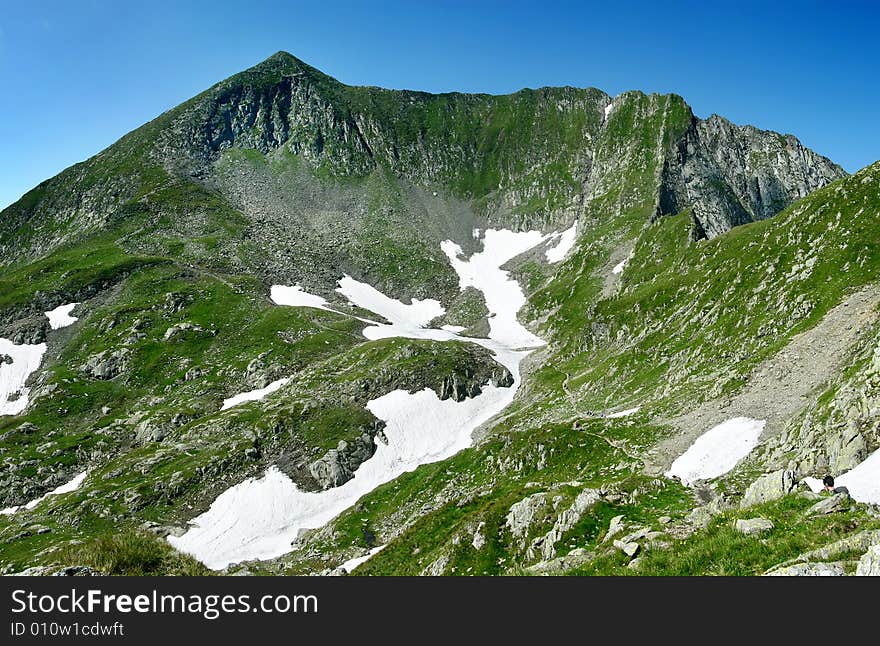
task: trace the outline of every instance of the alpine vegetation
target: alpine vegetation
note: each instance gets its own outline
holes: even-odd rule
[[[42,183],[0,213],[0,564],[3,573],[161,574],[536,575],[876,574],[880,510],[880,162],[851,175],[790,136],[695,115],[682,97],[629,91],[613,97],[596,88],[539,88],[503,95],[419,92],[344,85],[283,51],[160,115],[101,152]],[[836,492],[821,484],[833,475]]]

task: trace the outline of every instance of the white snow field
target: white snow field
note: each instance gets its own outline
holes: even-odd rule
[[[50,326],[53,330],[66,327],[76,322],[79,318],[71,316],[71,311],[80,303],[69,303],[71,304],[62,305],[50,311],[44,312],[49,320]]]
[[[66,483],[29,502],[24,505],[7,508],[0,510],[0,514],[7,515],[13,514],[22,509],[32,509],[49,496],[53,496],[71,492],[79,488],[89,471],[84,471]]]
[[[27,408],[29,389],[24,386],[30,375],[38,369],[47,347],[45,343],[33,345],[24,344],[20,345],[13,344],[10,340],[0,337],[0,355],[6,355],[12,358],[12,363],[0,362],[0,415],[17,415]],[[19,398],[9,399],[17,393]]]
[[[440,303],[429,299],[407,305],[390,298],[370,286],[345,276],[338,290],[354,304],[370,310],[388,320],[390,324],[371,324],[362,332],[367,339],[402,337],[443,341],[458,340],[477,343],[493,351],[497,360],[513,374],[515,383],[507,389],[486,385],[479,396],[459,402],[450,399],[443,401],[429,387],[412,394],[400,389],[368,402],[367,408],[386,423],[387,444],[379,443],[375,454],[355,471],[354,478],[342,485],[322,492],[303,492],[278,468],[271,466],[261,478],[250,478],[222,493],[206,512],[192,520],[189,530],[179,537],[169,536],[168,541],[179,550],[189,553],[214,570],[245,560],[274,558],[294,549],[291,543],[303,529],[320,527],[375,488],[423,464],[443,460],[472,444],[472,431],[510,405],[520,384],[519,363],[532,349],[545,343],[517,322],[516,313],[526,300],[518,284],[500,266],[517,255],[541,243],[547,237],[536,231],[517,233],[501,230],[486,230],[483,250],[465,260],[458,245],[448,240],[441,245],[459,275],[461,290],[471,285],[483,292],[490,314],[491,331],[489,339],[459,337],[453,330],[422,327],[444,311]]]
[[[559,241],[556,245],[550,248],[545,251],[545,257],[551,264],[560,262],[565,258],[574,246],[577,238],[577,221],[570,228],[554,236],[558,237]]]
[[[809,487],[812,492],[817,493],[821,492],[823,489],[823,482],[821,479],[812,477],[806,477],[802,479],[805,484]]]
[[[845,486],[849,490],[851,497],[857,501],[865,503],[880,504],[880,449],[873,452],[870,456],[851,470],[835,478],[835,486]]]
[[[630,258],[626,258],[620,262],[611,269],[612,274],[621,274],[625,266],[629,259]]]
[[[386,547],[386,544],[372,548],[367,555],[353,558],[346,561],[339,567],[343,568],[347,573],[351,573],[354,569],[368,560],[377,553]]]
[[[242,403],[261,400],[268,395],[278,390],[289,382],[291,378],[282,378],[271,383],[262,389],[258,389],[238,394],[224,400],[221,410],[226,410]]]
[[[715,478],[728,472],[757,445],[766,421],[743,417],[737,417],[728,420],[712,428],[701,436],[679,457],[672,464],[670,470],[666,473],[667,477],[677,476],[685,485],[698,480]]]
[[[355,280],[346,274],[339,282],[339,287],[335,290],[347,298],[350,303],[380,315],[394,326],[402,328],[423,328],[433,319],[445,313],[445,309],[436,299],[412,299],[412,303],[408,305],[387,296],[368,284]]]
[[[618,418],[627,417],[639,412],[641,406],[636,406],[636,407],[608,414],[603,417],[607,418]]]
[[[270,299],[278,305],[293,306],[310,307],[332,311],[325,299],[319,296],[306,292],[298,285],[293,286],[273,285],[270,291]]]
[[[543,345],[544,341],[535,336],[518,322],[516,314],[525,303],[525,297],[518,283],[501,266],[513,258],[536,246],[548,238],[537,231],[517,233],[507,230],[488,229],[483,236],[484,249],[465,260],[460,246],[451,240],[444,241],[441,246],[459,277],[461,290],[471,286],[482,291],[490,314],[489,318],[490,330],[489,338],[509,348],[532,347]]]

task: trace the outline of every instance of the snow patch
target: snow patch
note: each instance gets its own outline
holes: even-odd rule
[[[809,488],[813,493],[819,493],[824,490],[824,485],[822,479],[811,477],[804,477],[803,481]]]
[[[611,273],[614,274],[621,274],[625,266],[629,259],[630,258],[626,258],[620,262],[612,268]]]
[[[350,573],[356,568],[368,560],[387,546],[387,544],[372,548],[367,555],[353,558],[346,561],[340,566],[343,569],[348,573]]]
[[[686,484],[694,481],[715,478],[728,472],[757,445],[766,421],[743,417],[736,417],[717,425],[698,438],[687,451],[672,463],[670,470],[666,473],[667,477],[677,476]]]
[[[475,253],[468,259],[464,259],[461,247],[450,239],[442,242],[441,247],[459,276],[460,288],[474,287],[483,292],[489,313],[490,338],[509,348],[538,347],[546,343],[521,325],[517,319],[517,312],[527,302],[520,286],[501,266],[513,258],[536,246],[550,237],[542,235],[539,231],[519,232],[489,229],[485,231],[483,251]]]
[[[636,406],[636,407],[629,409],[612,413],[605,415],[605,418],[618,418],[630,416],[636,413],[640,410],[641,406]]]
[[[277,285],[272,285],[270,292],[270,299],[275,303],[279,305],[309,307],[332,311],[324,298],[304,291],[301,286],[297,285],[293,286]]]
[[[29,402],[28,397],[29,389],[25,387],[25,383],[32,373],[38,369],[47,347],[45,343],[33,345],[24,344],[19,346],[7,339],[0,337],[0,355],[6,355],[12,359],[12,363],[0,362],[0,415],[17,415],[26,409]]]
[[[50,311],[44,312],[49,320],[50,326],[53,330],[67,327],[75,322],[79,319],[70,315],[72,311],[79,303],[69,303],[71,304],[62,305]]]
[[[875,504],[880,504],[880,449],[877,449],[865,460],[851,470],[835,479],[835,486],[846,486],[852,498],[859,502]]]
[[[443,330],[455,333],[459,333],[467,329],[463,326],[451,325],[444,325],[440,328]]]
[[[250,478],[222,493],[206,512],[192,520],[189,530],[179,537],[169,536],[168,542],[214,569],[245,560],[274,558],[292,550],[291,543],[303,529],[320,527],[380,485],[424,464],[445,459],[471,445],[473,431],[512,403],[520,382],[519,365],[530,349],[545,344],[516,321],[516,313],[526,300],[519,286],[500,265],[549,238],[536,231],[518,233],[502,230],[486,230],[483,250],[465,259],[459,246],[448,239],[441,246],[459,275],[461,289],[472,286],[482,291],[491,314],[489,339],[461,338],[452,330],[423,327],[445,311],[433,298],[407,305],[347,276],[340,280],[339,291],[356,305],[372,311],[388,320],[388,324],[373,323],[362,331],[366,338],[405,337],[443,341],[460,340],[476,343],[491,350],[514,377],[514,385],[505,389],[486,384],[479,396],[461,401],[441,400],[430,387],[413,394],[399,389],[367,403],[367,408],[386,423],[384,432],[389,442],[379,444],[373,457],[359,466],[352,479],[338,487],[321,492],[303,492],[277,467],[270,467],[261,478]]]
[[[408,305],[387,296],[370,285],[356,280],[347,275],[339,280],[339,287],[335,290],[342,294],[353,304],[380,315],[393,325],[403,328],[423,328],[432,320],[444,314],[446,309],[435,299],[429,299],[421,300],[413,298],[412,303]]]
[[[374,489],[421,465],[445,459],[471,445],[471,431],[508,406],[516,390],[485,385],[480,396],[459,403],[451,399],[441,400],[429,387],[414,394],[399,389],[368,403],[367,408],[386,423],[387,444],[379,443],[374,456],[359,466],[352,479],[340,486],[320,492],[302,492],[289,477],[273,466],[260,478],[250,478],[221,494],[206,512],[194,519],[189,530],[180,537],[169,536],[168,540],[175,548],[193,555],[211,569],[220,569],[232,563],[246,560],[275,558],[292,550],[291,544],[303,529],[320,527]]]
[[[481,229],[479,228],[474,228],[472,232],[472,237],[475,239],[480,239],[481,233]]]
[[[545,255],[549,263],[557,263],[562,261],[575,245],[577,234],[577,220],[571,227],[558,235],[559,242],[553,247],[546,250]]]
[[[238,394],[224,400],[221,410],[225,410],[246,402],[261,400],[270,394],[280,389],[290,381],[290,378],[282,378],[271,383],[262,389],[258,389]]]
[[[604,117],[606,121],[615,107],[614,102],[615,101],[611,101],[604,109]]]
[[[89,472],[86,470],[76,476],[66,483],[23,505],[7,508],[0,510],[0,514],[5,515],[13,514],[22,509],[32,509],[48,497],[67,493],[77,490]]]

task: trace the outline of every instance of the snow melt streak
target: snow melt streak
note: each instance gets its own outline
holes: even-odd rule
[[[48,497],[71,492],[79,488],[89,471],[84,471],[76,476],[66,483],[27,503],[25,505],[7,508],[0,510],[0,514],[5,515],[13,514],[22,509],[32,509]]]
[[[666,475],[670,477],[677,476],[685,483],[718,477],[728,472],[757,445],[766,421],[743,417],[737,417],[726,421],[714,427],[699,437],[685,453],[675,460]]]

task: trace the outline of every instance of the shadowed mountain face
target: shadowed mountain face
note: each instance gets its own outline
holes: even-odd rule
[[[642,567],[655,574],[758,573],[856,528],[880,529],[863,506],[843,509],[842,521],[802,521],[810,500],[770,499],[769,491],[830,468],[855,469],[880,445],[876,287],[880,274],[878,165],[852,176],[789,136],[737,125],[716,115],[699,120],[680,96],[627,92],[613,98],[594,88],[540,88],[502,96],[428,93],[347,86],[285,53],[279,53],[148,122],[102,152],[38,185],[0,217],[0,411],[0,533],[0,571],[82,564],[110,574],[201,573],[204,567],[171,548],[195,542],[174,538],[232,487],[294,492],[307,508],[318,494],[345,510],[331,520],[316,506],[307,517],[325,526],[283,536],[265,553],[282,556],[246,565],[257,573],[316,573],[374,553],[365,570],[392,574],[621,573],[650,546]],[[738,418],[732,427],[763,432],[759,448],[713,482],[688,485],[661,475],[708,427]],[[422,446],[424,461],[391,479],[372,472],[375,489],[350,493],[360,467],[394,462],[406,431],[436,429],[456,418],[458,431],[475,420],[471,448]],[[758,511],[798,533],[754,554],[718,515],[742,499],[768,502]],[[391,427],[376,411],[399,412],[417,396],[406,423]],[[269,299],[274,284],[292,303]],[[494,396],[502,412],[479,408]],[[244,505],[261,524],[261,506]],[[720,572],[709,554],[734,568]]]

